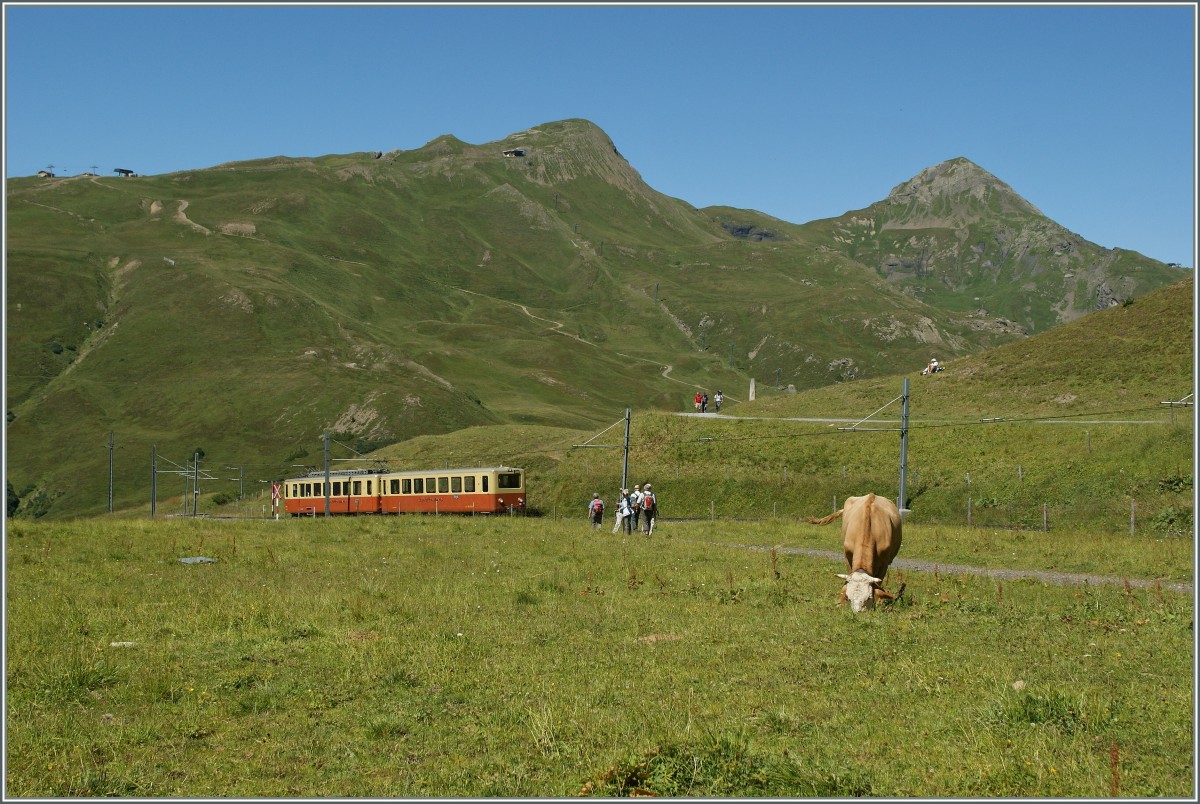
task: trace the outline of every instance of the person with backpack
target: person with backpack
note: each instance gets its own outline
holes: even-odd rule
[[[632,491],[629,496],[629,502],[631,513],[631,530],[640,532],[639,520],[641,513],[641,507],[643,496],[640,486],[635,484]]]
[[[627,534],[630,532],[630,518],[632,514],[629,501],[629,491],[621,488],[619,501],[613,531],[614,534],[618,533],[623,527]]]
[[[721,390],[717,390],[717,391],[714,397],[715,412],[719,414],[721,407],[724,398]]]
[[[604,502],[600,497],[598,493],[594,493],[593,498],[588,506],[588,511],[593,528],[598,529],[601,527],[603,513],[605,506]]]
[[[645,534],[648,536],[652,535],[657,514],[657,504],[656,497],[652,489],[651,484],[645,484],[641,506],[646,526]]]

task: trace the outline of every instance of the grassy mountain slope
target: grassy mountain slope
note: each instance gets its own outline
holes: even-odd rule
[[[200,447],[215,473],[232,464],[269,480],[312,458],[325,430],[361,450],[422,436],[504,425],[592,428],[634,409],[684,409],[695,389],[742,388],[750,375],[803,389],[922,365],[934,346],[943,358],[966,355],[1021,337],[991,318],[929,303],[823,232],[828,224],[793,225],[734,210],[699,210],[649,189],[604,133],[584,120],[546,124],[478,147],[444,135],[418,150],[256,160],[160,176],[13,180],[8,183],[7,324],[8,477],[30,513],[76,514],[103,510],[107,496],[107,434],[116,433],[117,508],[147,498],[150,448],[180,464]],[[729,223],[748,216],[783,236],[758,238]]]
[[[1128,527],[1132,499],[1141,531],[1171,538],[1191,534],[1195,421],[1192,408],[1167,409],[1161,402],[1182,400],[1194,386],[1193,280],[1189,279],[1018,342],[951,363],[945,372],[930,377],[910,376],[909,497],[914,522],[966,524],[969,496],[975,524],[1041,529],[1044,512],[1054,528],[1080,527],[1119,533]],[[838,384],[799,393],[783,393],[767,386],[757,401],[726,406],[723,417],[683,417],[667,412],[634,410],[628,483],[653,482],[669,517],[801,517],[829,511],[833,500],[872,491],[896,497],[899,471],[897,428],[903,377],[894,375]],[[614,428],[593,441],[610,449],[575,448],[600,432],[500,426],[473,428],[437,438],[419,438],[381,449],[375,456],[393,466],[517,463],[530,471],[531,504],[544,513],[580,517],[593,490],[612,502],[621,480],[623,427]],[[862,432],[838,430],[870,416]]]

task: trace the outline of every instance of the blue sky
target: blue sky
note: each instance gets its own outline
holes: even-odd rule
[[[29,5],[4,5],[4,176],[29,176],[51,164],[59,175],[126,168],[152,175],[255,158],[417,148],[443,133],[482,144],[546,122],[583,117],[600,126],[651,187],[700,207],[719,204],[755,209],[798,224],[867,206],[932,164],[963,155],[998,177],[1055,221],[1100,246],[1132,249],[1166,262],[1195,266],[1196,16],[1195,5],[669,5],[335,5]]]

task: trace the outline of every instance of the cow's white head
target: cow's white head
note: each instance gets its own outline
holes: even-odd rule
[[[873,609],[875,604],[875,592],[881,583],[881,579],[875,578],[863,570],[859,569],[852,574],[837,574],[837,576],[845,581],[843,592],[849,603],[852,611],[856,613],[869,609]]]

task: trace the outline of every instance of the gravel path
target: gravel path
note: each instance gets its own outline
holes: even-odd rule
[[[1140,579],[1087,574],[1046,571],[1002,569],[897,558],[890,567],[923,572],[935,572],[951,574],[969,574],[1005,580],[1032,579],[1059,585],[1111,585],[1124,586],[1127,582],[1131,588],[1159,588],[1170,591],[1193,593],[1193,584],[1167,581],[1160,579]],[[844,562],[843,552],[813,549],[776,547],[778,553],[799,554],[827,558],[833,561]],[[771,551],[772,547],[752,545],[731,545],[726,544],[722,546],[761,551]]]

